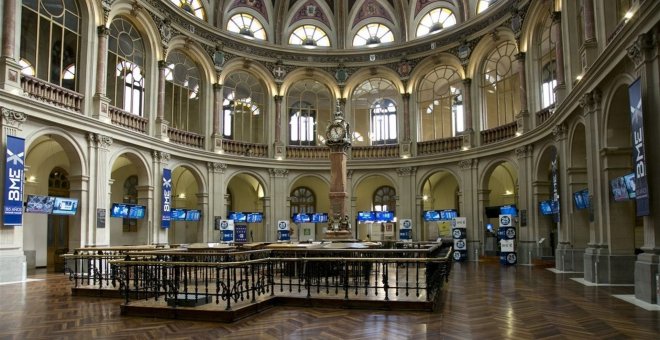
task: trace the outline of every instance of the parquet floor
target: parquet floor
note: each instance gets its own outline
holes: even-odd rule
[[[633,294],[633,287],[588,287],[569,279],[581,274],[555,274],[539,266],[502,267],[496,262],[454,264],[449,284],[444,287],[444,304],[440,311],[435,313],[280,307],[271,308],[258,315],[229,324],[120,316],[119,311],[120,300],[103,298],[72,297],[68,280],[63,274],[39,274],[29,277],[40,281],[0,285],[0,339],[289,339],[560,339],[660,339],[660,311],[647,311],[612,296],[614,294]]]

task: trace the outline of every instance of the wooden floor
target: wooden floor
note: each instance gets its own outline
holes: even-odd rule
[[[274,307],[254,316],[229,324],[120,316],[120,300],[88,297],[72,297],[69,280],[62,274],[43,273],[29,276],[37,281],[0,285],[0,339],[292,339],[563,339],[660,339],[660,312],[642,309],[613,296],[615,294],[633,294],[633,286],[589,287],[570,279],[581,274],[556,274],[540,266],[504,267],[495,262],[455,263],[448,284],[444,288],[443,306],[439,312],[403,312],[281,307]]]

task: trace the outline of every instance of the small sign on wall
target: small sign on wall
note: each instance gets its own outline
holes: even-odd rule
[[[105,228],[106,214],[106,209],[102,208],[97,208],[96,217],[97,228]]]

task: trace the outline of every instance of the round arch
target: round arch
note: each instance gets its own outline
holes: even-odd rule
[[[131,147],[124,147],[117,150],[111,154],[108,160],[108,164],[113,168],[115,164],[120,157],[124,157],[130,161],[136,166],[138,174],[138,183],[152,183],[153,179],[153,175],[149,166],[150,162],[138,149]]]
[[[318,68],[310,68],[299,68],[287,74],[280,88],[279,95],[285,96],[293,84],[298,81],[306,79],[313,79],[324,85],[336,99],[340,98],[341,92],[337,85],[334,77],[326,71]]]

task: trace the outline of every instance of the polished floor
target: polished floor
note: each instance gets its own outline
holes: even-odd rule
[[[542,266],[526,266],[504,267],[493,261],[484,261],[454,264],[449,284],[444,287],[443,307],[437,313],[279,307],[271,308],[258,315],[229,324],[120,316],[120,300],[71,296],[69,280],[62,274],[40,273],[29,276],[30,282],[0,285],[0,339],[288,339],[554,339],[660,339],[660,311],[649,311],[614,296],[633,294],[633,286],[586,286],[571,278],[582,277],[575,273],[554,273]]]

